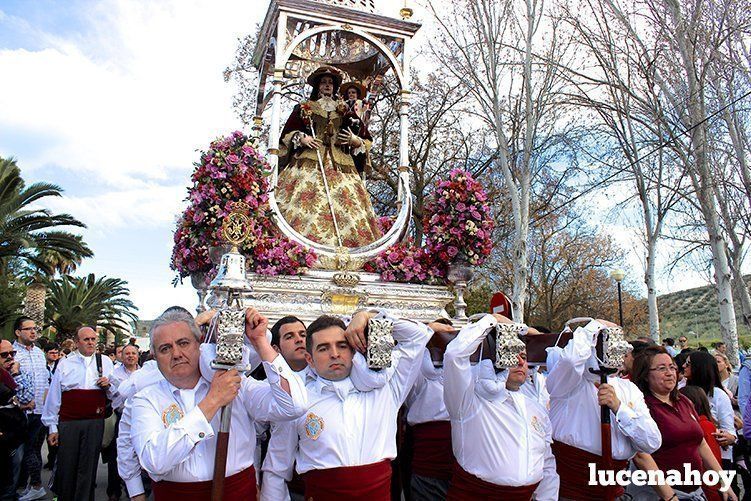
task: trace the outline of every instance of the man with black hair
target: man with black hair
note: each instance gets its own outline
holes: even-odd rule
[[[674,339],[669,337],[667,337],[663,339],[663,345],[670,356],[674,358],[679,353],[677,349],[674,347],[675,343]]]
[[[16,319],[13,327],[16,338],[12,348],[17,351],[16,359],[19,363],[21,371],[30,374],[33,382],[34,407],[27,411],[28,429],[27,439],[24,444],[23,461],[24,469],[29,478],[29,486],[22,495],[20,499],[24,501],[39,499],[45,496],[46,492],[41,483],[41,469],[42,465],[41,452],[42,443],[46,435],[42,422],[41,416],[46,394],[49,387],[49,379],[45,355],[37,345],[39,329],[34,320],[24,315]],[[19,482],[22,486],[26,486],[26,479],[22,477]]]
[[[303,371],[308,365],[305,357],[306,347],[306,327],[302,321],[294,316],[285,316],[276,322],[271,329],[271,346],[283,357],[290,367],[296,372]]]
[[[57,465],[52,490],[57,493],[59,501],[82,501],[94,499],[94,489],[98,459],[101,448],[107,399],[113,399],[115,392],[110,383],[114,365],[109,358],[96,353],[97,333],[92,327],[85,326],[77,329],[75,336],[77,351],[64,359],[53,376],[43,413],[42,421],[50,430],[48,441],[50,445],[59,445]]]
[[[390,461],[396,457],[396,422],[397,414],[416,378],[423,351],[433,332],[427,325],[406,320],[392,318],[383,312],[361,311],[354,315],[348,326],[339,318],[325,315],[312,322],[307,330],[305,358],[316,377],[307,379],[306,386],[311,407],[305,415],[290,423],[279,424],[277,439],[286,439],[288,444],[280,450],[288,451],[286,457],[279,459],[275,472],[279,476],[290,479],[294,465],[305,481],[305,499],[361,498],[376,501],[390,501],[391,469]],[[393,323],[393,336],[397,343],[393,350],[392,368],[381,371],[389,373],[384,386],[365,391],[358,390],[352,378],[353,365],[364,362],[365,358],[355,357],[355,349],[363,353],[367,345],[365,332],[371,318],[388,320]]]

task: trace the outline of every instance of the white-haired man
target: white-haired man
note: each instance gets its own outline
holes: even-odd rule
[[[272,348],[266,336],[267,319],[251,308],[246,311],[246,335],[264,363],[268,382],[242,377],[234,370],[217,373],[210,382],[201,375],[199,341],[201,334],[195,323],[179,312],[164,314],[153,323],[150,334],[152,351],[164,380],[146,388],[133,397],[130,436],[140,463],[154,481],[153,490],[155,501],[178,499],[210,500],[220,416],[219,409],[233,401],[229,448],[227,458],[224,500],[256,500],[256,478],[253,464],[256,439],[254,421],[279,421],[297,418],[305,412],[307,403],[303,385],[286,363]]]

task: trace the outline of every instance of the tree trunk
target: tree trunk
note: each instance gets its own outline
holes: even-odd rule
[[[527,245],[528,233],[528,224],[519,226],[516,232],[513,253],[514,280],[512,298],[512,306],[513,318],[515,322],[524,322],[524,307],[527,296],[528,256],[528,249]]]
[[[747,284],[746,284],[741,270],[742,262],[741,249],[734,249],[731,253],[732,267],[734,278],[733,283],[736,293],[736,297],[740,300],[742,320],[747,329],[751,330],[751,296]]]
[[[691,26],[683,16],[680,4],[676,2],[668,2],[673,23],[675,40],[680,54],[680,60],[686,81],[688,94],[686,101],[687,115],[684,119],[684,124],[690,132],[690,142],[693,155],[687,156],[689,172],[705,222],[712,254],[712,261],[715,272],[716,291],[720,317],[720,330],[723,342],[726,343],[728,356],[733,367],[739,365],[737,327],[733,301],[731,273],[726,252],[726,244],[722,236],[716,201],[713,188],[714,178],[709,163],[707,114],[704,103],[705,90],[698,77],[700,73],[697,60],[699,51],[695,45],[697,41],[697,33],[687,31]],[[705,61],[708,65],[713,63]]]
[[[645,277],[645,283],[647,287],[648,297],[647,297],[649,321],[650,336],[656,343],[660,344],[660,336],[659,317],[657,299],[657,293],[655,285],[656,240],[652,238],[648,244],[647,267]]]

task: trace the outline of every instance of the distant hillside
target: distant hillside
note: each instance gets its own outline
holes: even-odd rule
[[[715,291],[712,286],[704,286],[670,293],[658,297],[658,306],[660,317],[660,324],[662,337],[671,337],[676,338],[682,334],[688,335],[691,331],[700,339],[704,340],[719,339],[720,335],[719,328],[719,312],[717,306]],[[739,323],[739,335],[749,335],[748,329]],[[740,320],[740,308],[736,300],[736,314]],[[751,284],[751,275],[743,277],[747,284]]]

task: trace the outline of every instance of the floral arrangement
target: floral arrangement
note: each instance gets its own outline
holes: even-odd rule
[[[462,261],[474,266],[481,266],[492,250],[492,235],[494,224],[487,201],[487,195],[483,188],[468,172],[459,169],[450,171],[449,179],[438,182],[431,199],[425,208],[423,223],[425,234],[425,246],[417,246],[411,241],[393,246],[366,265],[366,270],[380,273],[381,279],[389,281],[426,283],[438,282],[446,278],[449,265]],[[384,227],[387,222],[381,218],[379,226]]]
[[[450,172],[448,180],[439,181],[432,198],[426,206],[423,224],[427,236],[426,247],[438,256],[442,262],[452,263],[463,259],[469,264],[475,266],[482,265],[492,250],[492,234],[495,224],[491,216],[486,193],[480,184],[467,171],[456,169]]]
[[[245,255],[249,270],[264,274],[299,274],[312,265],[317,258],[313,252],[279,234],[272,222],[268,199],[268,175],[270,168],[262,155],[254,148],[250,139],[241,132],[236,131],[228,136],[219,138],[211,142],[208,150],[202,152],[191,179],[193,183],[187,198],[189,205],[179,219],[175,233],[171,267],[182,278],[198,272],[210,272],[213,267],[209,254],[209,247],[225,244],[221,233],[221,221],[230,213],[234,202],[242,200],[250,206],[250,235],[239,250]]]

